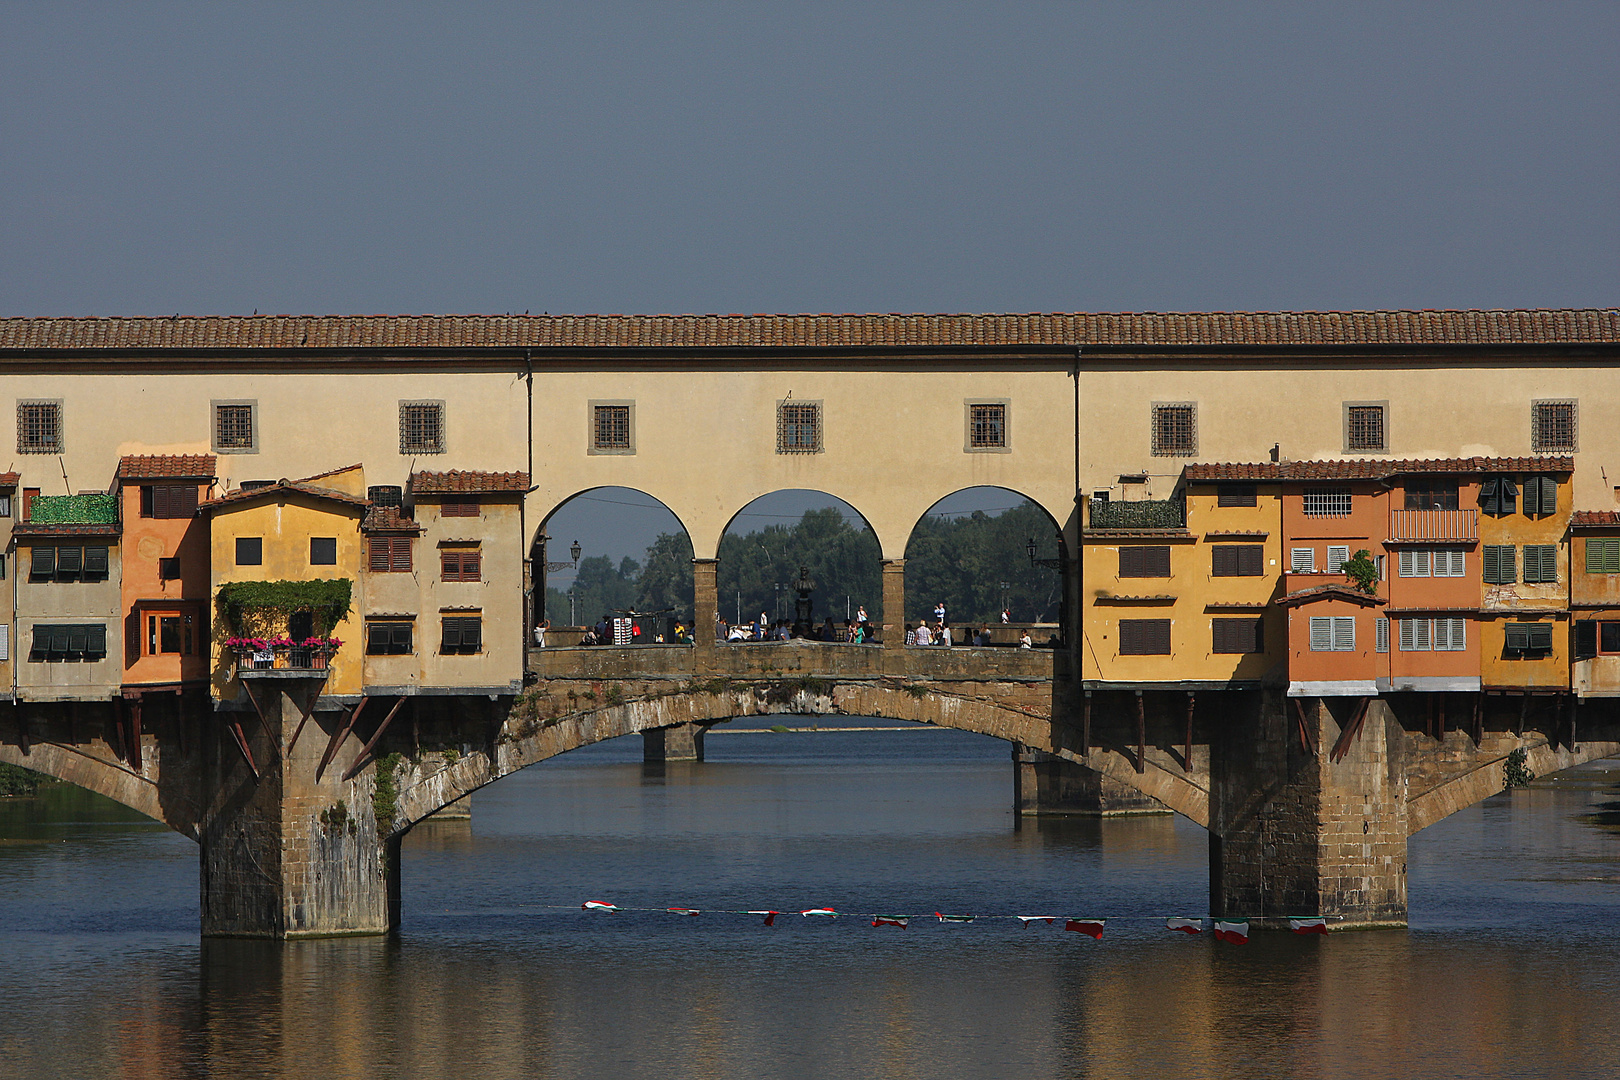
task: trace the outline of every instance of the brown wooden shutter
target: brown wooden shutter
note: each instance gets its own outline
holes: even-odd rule
[[[1121,547],[1119,551],[1118,576],[1122,578],[1129,577],[1144,577],[1143,568],[1142,549],[1135,547]]]
[[[393,537],[391,541],[390,568],[393,572],[410,572],[412,568],[411,554],[412,546],[411,538],[407,536]]]
[[[1146,576],[1168,578],[1170,574],[1170,547],[1153,547],[1144,549],[1145,553]]]
[[[368,541],[368,571],[373,572],[386,572],[390,570],[389,555],[391,540],[386,537],[370,537]]]
[[[1245,545],[1238,548],[1238,556],[1239,560],[1237,573],[1241,576],[1264,576],[1264,550],[1262,545]]]
[[[1211,548],[1211,555],[1212,575],[1217,577],[1236,576],[1240,573],[1239,566],[1239,548],[1231,545],[1218,545]]]

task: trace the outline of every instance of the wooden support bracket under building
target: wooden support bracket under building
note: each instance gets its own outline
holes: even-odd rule
[[[372,738],[364,745],[351,766],[341,778],[345,782],[352,779],[364,766],[371,752],[381,739],[396,715],[407,700],[406,696],[402,695],[373,734]]]
[[[353,728],[361,713],[369,702],[370,697],[363,697],[349,713],[345,722],[339,726],[329,740],[328,746],[316,770],[315,777],[317,782]]]
[[[1484,693],[1475,696],[1473,715],[1473,736],[1477,750],[1482,741],[1483,733]]]
[[[244,679],[242,683],[243,690],[252,705],[264,731],[279,756],[281,752],[279,730],[273,729],[251,690],[251,684]]]
[[[260,772],[253,758],[247,739],[239,721],[233,717],[227,721],[227,727],[231,732],[237,745],[256,781],[260,779]]]
[[[1092,692],[1088,690],[1084,692],[1081,744],[1080,750],[1082,757],[1089,757],[1091,739]]]
[[[19,738],[19,744],[21,751],[26,757],[31,751],[28,731],[27,716],[21,701],[14,701],[14,714],[17,723]],[[70,702],[70,716],[73,710]]]
[[[1196,693],[1190,690],[1187,694],[1187,706],[1184,757],[1184,771],[1190,775],[1192,771],[1193,723],[1196,700]]]
[[[313,712],[319,697],[319,692],[311,694],[307,707],[300,705],[300,720],[286,748],[285,756],[290,759],[294,748],[303,729]]]
[[[1330,761],[1337,764],[1345,758],[1359,734],[1372,699],[1364,697],[1359,699],[1357,707],[1350,720],[1345,726],[1330,753]]]
[[[1303,752],[1308,756],[1316,757],[1316,750],[1309,734],[1308,723],[1301,698],[1293,698],[1295,708],[1297,728]]]
[[[142,770],[142,724],[143,702],[142,697],[138,695],[128,702],[128,734],[129,762],[134,771],[139,774]]]
[[[1137,689],[1136,697],[1138,728],[1138,751],[1135,768],[1139,774],[1145,772],[1145,707],[1143,691]]]
[[[1525,723],[1530,703],[1530,697],[1528,692],[1522,692],[1520,696],[1521,704],[1516,732],[1516,735],[1522,737]]]

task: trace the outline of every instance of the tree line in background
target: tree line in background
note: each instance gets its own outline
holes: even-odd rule
[[[1031,566],[1025,544],[1034,537],[1040,558],[1053,558],[1058,551],[1050,520],[1042,509],[1027,502],[993,516],[980,511],[959,518],[925,517],[915,528],[906,552],[907,622],[930,619],[936,602],[945,601],[952,624],[997,622],[1005,602],[1015,622],[1056,622],[1062,597],[1059,572]],[[882,620],[880,553],[875,536],[864,524],[854,526],[835,508],[808,510],[796,523],[723,536],[718,553],[717,584],[720,615],[728,621],[756,619],[763,612],[769,620],[793,619],[797,594],[792,587],[804,566],[816,585],[811,598],[817,623],[830,615],[838,624],[864,606],[872,621]],[[692,546],[684,533],[660,534],[640,561],[626,556],[616,564],[607,556],[581,558],[575,579],[571,618],[569,593],[547,587],[545,613],[554,626],[592,623],[605,614],[629,610],[690,616],[693,610]]]

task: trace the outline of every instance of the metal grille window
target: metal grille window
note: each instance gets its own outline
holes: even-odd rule
[[[1485,584],[1513,584],[1517,582],[1516,548],[1512,545],[1485,545],[1482,550],[1482,574]]]
[[[1006,428],[1006,405],[999,403],[969,404],[969,448],[974,449],[998,449],[1007,447]]]
[[[1212,577],[1263,576],[1263,545],[1240,545],[1225,544],[1211,546]]]
[[[442,621],[441,653],[449,655],[458,654],[473,654],[481,651],[481,616],[445,616]]]
[[[1556,584],[1558,580],[1557,569],[1557,545],[1525,545],[1523,549],[1523,580],[1526,584],[1537,583],[1545,583]]]
[[[413,624],[408,621],[374,621],[366,623],[366,655],[406,655],[412,652],[412,638]]]
[[[20,401],[17,406],[17,452],[27,454],[59,454],[63,452],[62,426],[62,404],[55,401]]]
[[[823,449],[820,403],[803,403],[783,402],[778,405],[777,426],[777,453],[817,453]]]
[[[1351,492],[1346,489],[1308,489],[1303,494],[1302,513],[1306,516],[1349,516],[1352,511]]]
[[[1120,547],[1119,552],[1119,569],[1118,576],[1122,578],[1170,578],[1170,548],[1165,547]]]
[[[1604,539],[1590,538],[1585,541],[1585,571],[1589,574],[1609,574],[1620,573],[1620,539]]]
[[[595,405],[593,409],[593,445],[596,450],[627,450],[632,449],[631,410],[629,405]]]
[[[412,571],[412,538],[408,536],[373,536],[368,538],[368,571],[375,573],[407,573]]]
[[[1311,617],[1309,621],[1309,651],[1355,651],[1355,618],[1351,616],[1326,616],[1324,617]]]
[[[241,403],[216,403],[214,407],[214,419],[215,451],[220,452],[242,452],[256,449],[254,414],[254,405]]]
[[[401,454],[436,454],[445,452],[444,427],[444,405],[440,402],[401,402],[399,406],[399,446]]]
[[[1212,652],[1216,654],[1249,654],[1263,652],[1263,620],[1259,618],[1212,619]]]
[[[1143,620],[1120,620],[1119,625],[1119,650],[1121,655],[1169,655],[1171,651],[1171,619],[1147,619]]]
[[[1197,452],[1197,432],[1196,405],[1192,403],[1172,403],[1152,405],[1152,446],[1151,451],[1154,456],[1195,456]]]
[[[1385,407],[1381,404],[1345,405],[1345,444],[1347,452],[1362,451],[1381,452],[1387,449],[1385,429]]]
[[[29,657],[30,662],[91,662],[105,659],[107,628],[104,623],[38,625],[33,626],[32,645]]]
[[[1532,449],[1537,452],[1575,452],[1578,448],[1578,422],[1577,403],[1572,400],[1559,401],[1535,401],[1532,407]]]

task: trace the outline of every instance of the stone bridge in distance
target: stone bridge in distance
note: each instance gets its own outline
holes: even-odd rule
[[[1263,927],[1303,913],[1336,916],[1341,925],[1402,925],[1406,918],[1406,850],[1409,835],[1502,789],[1510,754],[1538,775],[1620,753],[1620,713],[1605,700],[1548,709],[1545,698],[1401,695],[1375,699],[1287,699],[1280,688],[1177,690],[1076,684],[1067,651],[994,648],[903,648],[798,642],[546,649],[530,655],[534,684],[518,697],[385,696],[351,709],[318,709],[320,684],[295,677],[264,680],[255,692],[258,725],[238,725],[179,695],[171,710],[138,712],[83,703],[21,704],[0,727],[0,758],[99,791],[200,841],[203,933],[279,937],[385,932],[399,923],[399,841],[417,822],[503,776],[585,745],[641,732],[651,760],[688,755],[709,726],[740,717],[787,714],[883,717],[987,735],[1011,743],[1017,804],[1026,813],[1170,808],[1210,831],[1211,914],[1249,917]]]

